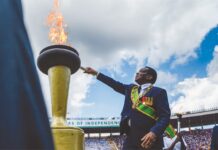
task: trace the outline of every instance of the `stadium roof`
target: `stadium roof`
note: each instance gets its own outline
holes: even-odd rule
[[[181,127],[183,128],[187,127],[202,126],[206,125],[217,124],[218,122],[218,109],[214,109],[216,110],[208,110],[200,112],[195,112],[193,113],[189,112],[185,114],[182,115]],[[176,127],[177,127],[177,118],[179,117],[175,116],[172,116],[170,121],[173,126]]]
[[[196,112],[187,112],[187,113],[182,115],[182,119],[181,126],[182,128],[189,127],[201,126],[208,125],[217,124],[218,122],[218,109],[213,109],[215,110],[207,110]],[[82,129],[86,132],[84,133],[112,133],[119,132],[119,127],[105,127],[103,128],[99,127],[95,127],[97,128],[91,127],[93,128],[84,128]],[[173,117],[172,115],[170,122],[174,127],[175,128],[177,128],[177,119],[178,117],[174,115]]]

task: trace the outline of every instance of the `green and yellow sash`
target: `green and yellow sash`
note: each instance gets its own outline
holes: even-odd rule
[[[138,86],[134,86],[131,91],[131,98],[133,105],[133,109],[137,109],[138,111],[155,120],[158,120],[158,116],[157,118],[155,109],[139,101],[139,99]],[[170,123],[165,130],[165,133],[168,134],[169,137],[173,138],[176,134],[175,130],[174,129]]]

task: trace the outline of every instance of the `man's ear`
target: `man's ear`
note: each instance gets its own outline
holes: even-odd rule
[[[147,75],[146,78],[148,80],[152,80],[153,78],[153,76],[151,75]]]

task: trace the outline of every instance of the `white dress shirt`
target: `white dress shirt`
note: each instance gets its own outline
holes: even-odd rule
[[[142,95],[146,89],[150,86],[151,86],[151,83],[145,83],[147,84],[142,84],[141,86],[141,90],[139,92],[139,96],[143,96]]]
[[[172,143],[176,140],[177,136],[176,136],[173,138],[172,139],[165,136],[163,139],[164,141],[164,148],[162,149],[166,149],[170,147]],[[180,142],[176,143],[176,144],[173,150],[180,150],[181,148],[181,142]]]

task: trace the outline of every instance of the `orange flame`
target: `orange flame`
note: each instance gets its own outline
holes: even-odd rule
[[[50,29],[49,30],[49,34],[48,36],[50,40],[53,44],[66,44],[67,42],[68,37],[66,32],[65,31],[65,27],[68,26],[64,23],[64,19],[59,7],[59,0],[54,0],[53,8],[49,14],[47,18],[47,25],[48,25]]]

